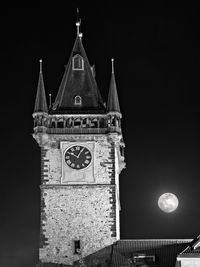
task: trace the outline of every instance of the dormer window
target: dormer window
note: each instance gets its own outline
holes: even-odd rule
[[[133,263],[143,264],[141,265],[142,267],[144,263],[145,265],[146,266],[145,262],[146,263],[151,263],[155,262],[155,256],[153,255],[136,255],[134,256],[133,257]]]
[[[78,106],[82,105],[82,100],[81,96],[77,95],[78,96],[75,96],[74,100],[74,104],[76,105],[80,105]]]
[[[72,69],[75,70],[84,70],[84,62],[82,57],[78,54],[74,56],[72,60]]]

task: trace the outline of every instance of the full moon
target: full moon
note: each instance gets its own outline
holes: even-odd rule
[[[161,195],[158,200],[158,205],[160,209],[164,212],[169,213],[175,211],[177,208],[179,203],[178,199],[175,194],[169,193],[165,193]]]

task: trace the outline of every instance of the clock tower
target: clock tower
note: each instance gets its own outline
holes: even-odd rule
[[[114,71],[114,63],[112,59],[112,69],[107,104],[104,104],[95,79],[95,69],[90,65],[82,43],[82,35],[79,31],[80,21],[76,22],[77,30],[77,36],[56,97],[54,103],[48,108],[46,100],[42,69],[42,63],[40,59],[40,70],[34,111],[33,115],[34,123],[34,131],[33,136],[41,149],[41,203],[39,260],[38,267],[55,266],[71,266],[78,260],[94,253],[112,244],[120,239],[120,227],[119,174],[125,165],[123,152],[124,146],[121,129],[121,114],[118,99]]]

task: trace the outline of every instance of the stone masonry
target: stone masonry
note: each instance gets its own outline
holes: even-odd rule
[[[53,135],[45,136],[45,142],[41,143],[41,174],[42,178],[41,191],[41,218],[40,241],[40,262],[60,263],[70,265],[75,261],[79,259],[80,255],[76,254],[74,244],[77,239],[80,243],[81,256],[84,257],[97,251],[111,244],[119,239],[119,188],[118,184],[120,160],[119,155],[119,136],[115,133],[104,135]],[[92,156],[92,161],[87,170],[74,170],[74,172],[85,173],[85,179],[78,182],[68,181],[68,177],[72,174],[68,170],[63,158],[64,151],[69,145],[80,144],[87,146],[91,150]],[[63,179],[64,174],[66,178]]]

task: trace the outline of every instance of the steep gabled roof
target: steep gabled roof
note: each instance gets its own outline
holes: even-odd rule
[[[120,109],[118,97],[116,84],[114,71],[113,60],[112,58],[112,70],[110,84],[109,92],[108,96],[107,107],[107,112],[116,112],[120,113]]]
[[[191,243],[190,242],[189,246],[185,247],[187,248],[183,250],[179,255],[179,257],[194,257],[192,256],[196,257],[193,255],[198,255],[196,256],[200,257],[200,235],[197,236],[197,237],[193,239]]]
[[[40,60],[40,70],[38,82],[37,89],[36,99],[35,102],[34,113],[41,112],[43,112],[48,113],[48,109],[46,99],[44,83],[42,69],[42,60]]]
[[[74,46],[64,73],[57,96],[53,105],[53,113],[60,113],[91,113],[104,112],[104,107],[102,98],[98,89],[94,75],[90,65],[82,43],[81,36],[77,35]],[[82,66],[78,69],[74,69],[74,61],[77,56],[82,62]],[[81,105],[75,105],[75,97],[77,96],[81,97]]]

